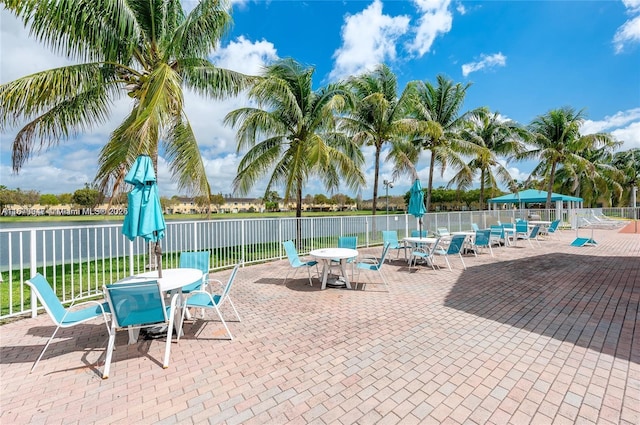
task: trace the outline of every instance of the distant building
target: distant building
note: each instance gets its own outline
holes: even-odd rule
[[[27,206],[23,205],[7,205],[1,212],[3,216],[46,216],[93,215],[126,215],[126,205],[109,205],[109,199],[103,204],[90,208],[67,204],[47,206],[36,204]],[[211,213],[218,214],[251,213],[249,212],[263,213],[267,211],[261,198],[246,198],[226,197],[223,205],[210,204],[209,209]],[[174,197],[164,210],[164,214],[207,214],[206,207],[196,204],[195,198],[185,197]],[[352,211],[357,209],[356,203],[341,206],[333,204],[311,204],[303,202],[302,208],[304,212],[315,211]],[[278,204],[278,211],[295,211],[295,203],[291,202],[287,204],[281,201]]]

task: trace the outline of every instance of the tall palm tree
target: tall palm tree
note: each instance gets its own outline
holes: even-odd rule
[[[401,140],[406,95],[404,91],[399,99],[397,93],[397,77],[385,64],[380,64],[373,71],[349,79],[348,84],[354,96],[354,105],[347,115],[342,118],[342,127],[344,131],[352,135],[356,143],[374,147],[374,177],[372,207],[372,215],[376,214],[377,206],[380,158],[383,147],[387,142],[393,144]]]
[[[469,190],[472,186],[474,180],[479,174],[480,186],[480,195],[479,199],[480,209],[484,209],[485,190],[498,190],[498,181],[510,187],[515,183],[506,167],[499,162],[500,157],[510,160],[524,151],[525,147],[523,141],[526,137],[526,131],[515,122],[503,120],[498,113],[492,113],[486,108],[481,108],[469,114],[464,126],[460,129],[459,137],[478,146],[470,160],[450,181],[448,187],[455,185],[462,190]]]
[[[201,0],[187,16],[179,0],[78,0],[62,2],[58,0],[1,0],[4,7],[16,14],[39,40],[68,57],[83,63],[39,72],[0,86],[0,130],[27,122],[14,139],[12,151],[13,170],[18,172],[34,152],[41,148],[50,148],[78,133],[90,129],[107,120],[114,100],[127,95],[132,99],[132,110],[110,137],[100,154],[96,179],[103,190],[110,188],[116,191],[127,170],[139,154],[151,155],[157,170],[158,151],[161,146],[179,188],[208,196],[210,191],[197,142],[184,110],[183,87],[212,98],[238,93],[250,80],[244,75],[217,67],[206,58],[230,26],[229,8],[225,0]]]
[[[442,176],[450,164],[455,170],[466,167],[462,154],[470,154],[477,150],[477,145],[459,138],[459,131],[466,117],[460,113],[469,84],[456,83],[442,75],[437,75],[437,85],[433,85],[427,81],[416,81],[409,83],[410,103],[410,110],[409,114],[413,120],[413,129],[416,136],[413,143],[430,152],[430,162],[426,201],[426,207],[429,212],[433,185],[433,175],[436,165],[440,167]]]
[[[307,68],[291,59],[283,59],[267,67],[262,78],[249,91],[249,98],[257,103],[258,107],[246,107],[232,111],[225,118],[225,122],[234,126],[239,125],[237,133],[238,151],[249,148],[238,166],[238,173],[234,181],[234,188],[245,195],[261,176],[272,173],[264,193],[274,190],[276,186],[284,185],[284,202],[288,203],[292,197],[296,202],[296,217],[302,217],[302,191],[309,178],[316,177],[320,179],[328,190],[336,190],[343,181],[348,188],[355,189],[365,181],[360,168],[363,162],[362,153],[356,144],[336,129],[336,113],[343,110],[349,104],[349,92],[337,83],[312,91],[313,68]]]
[[[537,117],[529,124],[528,128],[531,134],[530,143],[533,147],[519,157],[525,159],[536,159],[540,162],[532,170],[531,177],[544,177],[547,187],[546,209],[551,209],[551,198],[558,168],[564,168],[568,170],[583,170],[590,176],[596,171],[594,165],[581,154],[590,150],[594,150],[611,143],[611,136],[607,134],[580,135],[579,129],[585,118],[583,111],[576,111],[570,107],[564,107],[559,109],[555,109]]]

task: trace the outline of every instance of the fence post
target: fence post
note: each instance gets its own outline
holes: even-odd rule
[[[246,261],[246,242],[245,238],[246,228],[246,221],[248,221],[244,219],[242,220],[241,221],[242,225],[241,226],[241,255],[241,259],[243,263]]]
[[[36,233],[35,229],[30,229],[30,274],[29,278],[33,277],[37,272],[37,265],[36,256],[37,252],[36,247]],[[37,298],[32,289],[31,294],[31,304],[32,318],[35,318],[37,315]]]
[[[199,222],[195,221],[193,223],[193,236],[194,244],[193,251],[198,251],[199,249],[198,233],[198,229],[197,227],[198,223]]]
[[[131,276],[135,274],[134,271],[134,246],[133,241],[129,241],[129,275]]]

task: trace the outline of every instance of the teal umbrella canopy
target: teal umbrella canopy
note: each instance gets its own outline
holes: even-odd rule
[[[426,212],[424,201],[424,193],[419,179],[416,179],[413,184],[410,190],[410,197],[408,209],[408,213],[416,217],[417,218],[421,218]]]
[[[410,196],[408,208],[408,213],[414,216],[419,219],[419,234],[422,238],[422,216],[426,213],[426,209],[424,203],[424,193],[419,179],[415,179],[415,180],[410,190]]]
[[[150,157],[145,155],[140,155],[135,161],[132,167],[125,177],[125,182],[131,184],[133,188],[128,195],[128,201],[127,214],[125,215],[122,232],[128,239],[133,240],[137,237],[141,237],[148,241],[157,242],[164,237],[166,225],[161,208],[153,165]]]

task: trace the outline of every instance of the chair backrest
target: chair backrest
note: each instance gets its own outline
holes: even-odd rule
[[[437,237],[435,241],[431,246],[429,251],[429,255],[433,256],[437,249],[438,250],[439,248],[439,244],[441,239],[442,239],[441,237]]]
[[[475,245],[480,246],[488,246],[490,241],[490,237],[491,231],[490,229],[483,229],[485,230],[480,230],[476,231],[475,241]]]
[[[500,225],[491,225],[490,228],[490,236],[496,236],[502,238],[504,237],[504,230],[502,226]]]
[[[338,247],[340,248],[344,248],[357,249],[357,237],[353,236],[343,236],[338,238]]]
[[[556,231],[559,225],[560,221],[560,219],[555,219],[557,220],[552,221],[548,228],[548,232],[550,232],[552,233]]]
[[[51,286],[44,276],[37,272],[35,275],[25,282],[30,287],[54,322],[58,325],[61,323],[66,313],[66,310],[53,290]]]
[[[453,254],[458,254],[461,250],[463,246],[466,236],[464,235],[454,235],[451,240],[448,247],[447,252],[448,255]]]
[[[537,225],[533,227],[528,237],[532,239],[535,239],[539,233],[540,227],[541,226]]]
[[[198,269],[202,271],[204,276],[208,275],[210,266],[210,251],[186,251],[180,253],[179,262],[179,268],[193,268]]]
[[[384,263],[385,261],[386,256],[391,245],[392,244],[386,243],[383,245],[383,249],[381,257],[379,262],[377,265],[376,269],[380,269]]]
[[[528,222],[526,221],[518,221],[516,224],[516,232],[521,233],[525,233],[525,234],[529,232],[528,227]]]
[[[387,244],[388,243],[392,245],[392,246],[396,246],[399,244],[397,231],[382,231],[383,239],[383,244]]]
[[[113,319],[119,328],[130,326],[143,326],[166,322],[167,320],[167,313],[162,292],[156,280],[149,281],[106,285],[104,291],[111,310]]]
[[[440,236],[449,236],[450,234],[448,228],[444,227],[441,227],[437,228],[437,234]]]
[[[289,261],[292,266],[296,267],[300,265],[302,263],[300,259],[296,248],[293,242],[294,241],[289,240],[289,241],[282,242]]]
[[[480,230],[477,224],[475,223],[471,223],[472,230],[476,231],[476,232]]]
[[[230,275],[221,295],[221,302],[226,298],[230,291],[233,284],[239,268],[242,264],[242,260],[241,259],[234,267]]]
[[[512,229],[514,228],[514,224],[512,223],[505,223],[501,225],[504,228]]]
[[[423,231],[417,230],[412,230],[411,233],[411,237],[427,237],[428,235],[428,230],[421,230]]]

